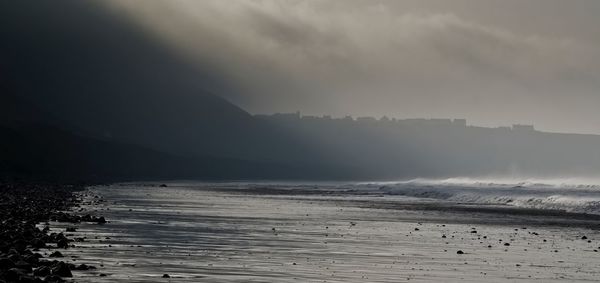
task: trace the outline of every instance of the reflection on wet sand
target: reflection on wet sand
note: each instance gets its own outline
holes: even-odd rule
[[[600,274],[596,264],[600,261],[600,234],[584,226],[546,225],[543,216],[514,216],[497,213],[476,213],[472,211],[427,210],[409,209],[405,206],[378,206],[382,199],[371,196],[346,196],[259,193],[246,193],[242,190],[211,189],[210,185],[196,184],[163,188],[156,186],[125,185],[90,188],[107,200],[102,212],[110,222],[103,226],[83,224],[77,233],[89,239],[73,250],[82,260],[100,267],[97,274],[78,274],[80,282],[305,282],[368,282],[439,281],[504,282],[508,280],[573,281],[595,280]],[[588,220],[588,227],[596,220]],[[162,278],[166,273],[171,278]],[[108,275],[100,278],[99,273]]]

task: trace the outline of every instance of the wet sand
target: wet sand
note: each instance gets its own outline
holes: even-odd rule
[[[593,217],[572,217],[568,214],[531,214],[499,209],[452,209],[451,205],[437,211],[435,202],[398,198],[322,193],[314,193],[249,190],[237,185],[184,185],[170,184],[166,189],[157,186],[119,185],[89,188],[92,192],[105,198],[103,204],[83,208],[98,211],[110,221],[105,225],[81,225],[74,237],[87,237],[87,241],[65,252],[65,256],[76,255],[76,260],[96,265],[106,277],[91,273],[77,273],[78,282],[406,282],[530,282],[588,282],[600,279],[600,252],[600,233],[595,229],[600,222]]]

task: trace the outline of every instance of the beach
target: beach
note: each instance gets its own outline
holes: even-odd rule
[[[75,234],[90,239],[65,252],[76,254],[76,260],[99,266],[105,278],[93,273],[81,273],[78,282],[406,282],[482,282],[560,282],[595,281],[600,275],[596,267],[600,260],[598,226],[600,222],[596,216],[555,211],[532,213],[530,209],[476,205],[466,209],[461,204],[442,203],[437,200],[350,193],[336,185],[292,185],[231,183],[227,184],[189,183],[168,183],[166,188],[155,184],[122,184],[88,188],[90,195],[99,195],[105,201],[98,205],[83,208],[106,216],[108,223],[104,225],[82,224]]]
[[[95,225],[102,225],[106,222],[104,217],[82,213],[78,208],[82,197],[89,197],[93,199],[85,202],[88,206],[92,206],[100,202],[97,196],[89,196],[84,192],[85,184],[66,184],[51,182],[44,182],[0,181],[0,282],[18,282],[22,283],[39,282],[63,282],[67,279],[74,277],[74,273],[88,272],[95,274],[96,267],[77,260],[76,253],[66,251],[75,247],[80,242],[86,241],[86,237],[73,237],[72,232],[76,232],[80,224]],[[65,258],[63,252],[70,254],[70,258]]]

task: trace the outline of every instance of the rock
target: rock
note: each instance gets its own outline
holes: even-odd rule
[[[61,283],[65,281],[60,277],[56,275],[49,275],[44,278],[44,282],[55,283]]]
[[[79,264],[81,265],[72,268],[72,269],[77,270],[83,271],[92,269],[96,269],[95,268],[94,266],[89,266],[85,264]]]
[[[510,246],[510,243],[506,242],[505,244],[504,242],[504,246]]]
[[[19,280],[19,283],[35,283],[40,282],[39,279],[36,278],[32,276],[28,275],[22,275]]]
[[[160,187],[169,187],[165,184],[161,184],[161,185],[158,186]]]
[[[58,262],[55,266],[51,268],[51,271],[52,275],[56,275],[62,277],[72,277],[72,275],[71,271],[69,267],[66,263],[62,262]]]
[[[458,249],[457,254],[461,255],[465,253],[461,250],[459,250]]]
[[[170,275],[168,274],[163,274],[162,278],[170,278]]]
[[[70,241],[63,233],[50,233],[49,222],[54,221],[76,223],[81,222],[82,217],[68,212],[74,208],[80,200],[73,193],[84,189],[83,185],[48,184],[48,183],[39,184],[16,181],[5,182],[0,179],[0,232],[0,283],[13,282],[44,282],[39,278],[33,276],[44,277],[45,282],[64,282],[60,276],[70,277],[72,268],[66,263],[44,260],[41,254],[32,252],[46,247],[51,242],[62,248],[68,248]],[[102,223],[106,221],[102,218],[87,216],[95,222]],[[76,232],[76,227],[68,227],[66,232]],[[50,257],[63,256],[59,253],[54,253]],[[80,265],[82,269],[88,269],[92,267]]]
[[[30,245],[34,248],[38,249],[46,247],[46,245],[44,241],[42,239],[36,238],[37,239],[33,239],[30,243]]]
[[[14,262],[8,258],[0,258],[0,269],[9,269],[14,267]]]
[[[60,239],[57,243],[57,247],[60,248],[67,248],[69,247],[68,240],[66,239]]]
[[[42,266],[37,268],[33,271],[33,275],[42,277],[50,275],[51,271],[49,267],[45,266]]]
[[[17,253],[18,254],[10,254],[8,257],[8,259],[12,261],[13,263],[22,260],[21,256]]]
[[[25,271],[27,272],[31,272],[32,269],[31,264],[30,264],[27,262],[22,260],[17,262],[14,265],[14,267]]]
[[[16,268],[11,268],[4,273],[4,278],[9,282],[17,282],[20,280],[21,276],[25,276],[27,275],[23,270]]]
[[[583,240],[587,240],[588,239],[587,236],[582,236],[581,239]]]
[[[29,255],[25,257],[24,260],[25,261],[30,264],[34,266],[37,266],[37,264],[39,261],[39,257],[35,255]]]
[[[48,256],[52,258],[53,257],[59,257],[57,258],[63,257],[62,253],[58,251],[56,251],[52,253]]]
[[[19,252],[23,252],[27,247],[27,242],[23,239],[19,239],[14,242],[13,243],[13,247]]]

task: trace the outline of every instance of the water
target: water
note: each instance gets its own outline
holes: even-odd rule
[[[368,282],[420,282],[443,281],[449,282],[564,281],[590,281],[599,278],[600,253],[596,252],[600,245],[599,220],[593,216],[571,214],[566,212],[532,213],[531,208],[535,211],[560,208],[571,211],[595,211],[591,205],[598,197],[596,186],[520,182],[514,183],[469,181],[452,179],[443,181],[421,180],[387,183],[320,183],[314,184],[292,183],[215,183],[171,182],[166,189],[153,184],[126,184],[90,188],[91,193],[101,195],[106,202],[99,206],[84,207],[107,217],[108,225],[82,224],[75,236],[85,236],[89,240],[66,252],[66,256],[77,255],[76,261],[102,266],[95,272],[76,272],[79,282]],[[578,201],[560,201],[561,205],[532,205],[536,199],[547,200],[553,196],[578,199]],[[160,278],[167,272],[171,279]],[[584,234],[589,240],[580,240]]]
[[[503,205],[544,210],[562,210],[567,212],[595,214],[600,215],[600,185],[586,180],[571,180],[567,179],[551,180],[531,180],[521,181],[499,180],[474,180],[464,178],[460,179],[432,180],[423,180],[419,179],[404,182],[363,184],[358,186],[370,189],[377,189],[384,194],[409,196],[434,199],[460,203],[466,203],[488,205]]]

